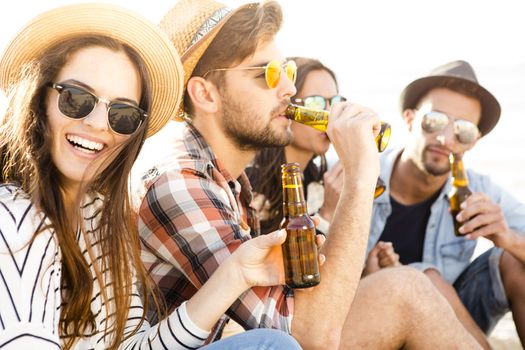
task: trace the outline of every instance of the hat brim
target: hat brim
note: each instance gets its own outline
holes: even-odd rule
[[[482,135],[488,134],[496,125],[500,117],[501,112],[501,108],[499,103],[493,95],[486,89],[480,85],[469,80],[456,77],[435,75],[437,76],[429,76],[418,79],[409,84],[402,92],[400,99],[401,112],[407,109],[415,108],[420,99],[430,90],[440,85],[443,81],[457,80],[469,85],[477,87],[478,94],[478,98],[481,104],[482,115],[478,124],[478,127]]]
[[[65,6],[48,11],[36,17],[21,30],[7,46],[0,60],[0,88],[6,91],[15,83],[19,73],[24,65],[36,59],[49,48],[71,38],[89,35],[103,35],[117,40],[129,46],[137,52],[144,62],[150,79],[152,99],[149,114],[147,137],[151,136],[161,129],[176,113],[182,99],[184,72],[178,53],[168,37],[156,25],[137,13],[116,5],[96,3],[86,3]]]

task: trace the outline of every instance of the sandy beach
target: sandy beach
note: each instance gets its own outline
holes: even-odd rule
[[[494,350],[518,350],[523,349],[520,343],[516,330],[512,317],[511,313],[508,313],[498,324],[493,332],[489,338],[489,342],[493,347]]]

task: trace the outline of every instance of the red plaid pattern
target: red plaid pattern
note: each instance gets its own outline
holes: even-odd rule
[[[140,178],[134,200],[139,208],[139,230],[144,245],[143,260],[165,297],[171,310],[190,298],[224,260],[243,242],[258,234],[259,228],[255,210],[249,205],[252,198],[251,187],[248,179],[244,173],[236,180],[232,178],[215,157],[211,149],[195,128],[188,124],[182,128],[159,134],[148,141],[142,154],[148,154],[148,149],[164,149],[166,153],[152,163],[140,158],[137,164],[146,163],[142,170],[134,169],[134,173]],[[246,292],[232,305],[227,314],[246,329],[257,328],[277,328],[289,332],[293,309],[292,292],[285,285],[267,288],[254,288]],[[221,331],[227,318],[222,318],[211,337],[215,338]],[[166,135],[170,140],[166,146]]]

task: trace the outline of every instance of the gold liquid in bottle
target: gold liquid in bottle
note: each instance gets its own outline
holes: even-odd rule
[[[329,111],[313,109],[301,106],[290,104],[285,111],[285,116],[297,122],[314,128],[325,133],[328,125]],[[381,121],[381,129],[375,139],[378,151],[383,152],[386,148],[389,142],[391,134],[391,127],[388,123]],[[382,179],[378,178],[374,194],[374,199],[380,196],[386,190],[386,185]]]
[[[386,186],[383,180],[379,177],[378,176],[374,193],[374,199],[378,198],[381,195],[385,192],[386,188]]]
[[[290,104],[285,111],[285,116],[290,119],[302,124],[307,125],[320,131],[326,132],[328,124],[329,112],[324,110],[318,110]],[[375,140],[379,153],[385,150],[389,142],[391,134],[391,127],[388,123],[381,121],[381,129]]]
[[[320,283],[320,276],[317,246],[315,242],[315,227],[314,223],[308,214],[306,204],[302,182],[302,176],[299,164],[295,163],[290,163],[281,165],[282,175],[283,199],[283,220],[280,226],[281,229],[286,229],[287,233],[287,237],[282,246],[286,283],[290,288],[306,288],[314,286]]]
[[[314,128],[319,131],[326,132],[328,123],[329,112],[324,110],[318,110],[295,105],[290,104],[287,108],[285,112],[285,116],[297,122]]]
[[[472,193],[468,187],[468,179],[464,167],[461,154],[451,154],[450,158],[452,177],[452,187],[448,195],[450,203],[451,214],[454,222],[454,234],[459,237],[464,235],[458,231],[463,223],[457,221],[456,216],[461,210],[460,205]]]

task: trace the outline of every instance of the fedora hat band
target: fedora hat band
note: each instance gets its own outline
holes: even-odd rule
[[[217,26],[233,9],[226,7],[224,7],[217,10],[213,13],[210,16],[201,26],[197,31],[191,40],[190,43],[186,49],[187,50],[197,43]]]

